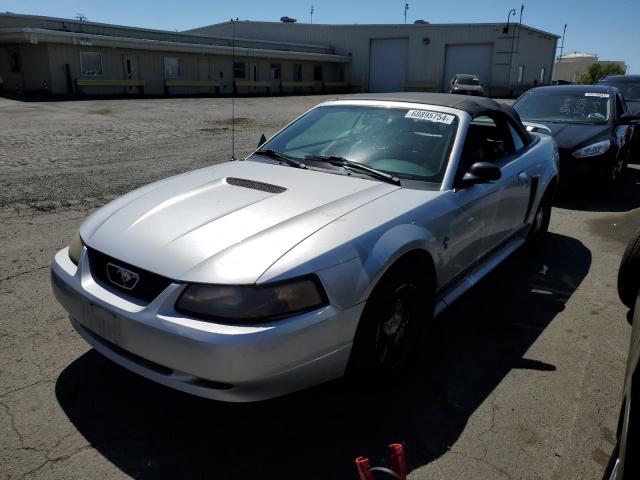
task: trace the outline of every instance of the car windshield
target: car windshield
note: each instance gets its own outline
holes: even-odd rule
[[[445,171],[458,124],[457,116],[427,109],[387,108],[368,106],[336,106],[319,106],[297,120],[263,146],[261,150],[273,150],[302,161],[308,156],[341,157],[402,178],[441,183]],[[308,166],[314,166],[311,161],[307,161]]]
[[[605,80],[597,83],[600,85],[604,85],[611,86],[618,88],[622,94],[625,100],[632,101],[640,101],[640,81],[609,81]]]
[[[609,93],[569,91],[552,91],[550,92],[532,92],[525,95],[513,105],[515,109],[523,120],[567,123],[605,123],[609,120],[611,112],[611,99]]]
[[[458,84],[463,85],[474,85],[478,86],[480,83],[478,79],[477,78],[463,77],[464,78],[459,78],[457,81]]]

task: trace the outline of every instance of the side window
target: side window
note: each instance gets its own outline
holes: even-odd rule
[[[522,138],[515,128],[513,127],[511,123],[507,122],[508,126],[512,139],[515,152],[519,152],[521,150],[525,147],[525,144]]]
[[[84,76],[103,76],[102,57],[101,53],[97,52],[81,52],[80,54],[81,74]]]
[[[465,173],[475,162],[489,162],[499,164],[506,157],[514,152],[513,142],[505,120],[499,118],[497,122],[493,118],[486,115],[482,115],[473,119],[469,126],[466,137],[461,158],[461,168]]]
[[[246,63],[242,62],[234,62],[233,65],[233,78],[236,79],[246,79]]]
[[[165,79],[175,79],[180,78],[180,59],[176,57],[164,57],[164,65]]]

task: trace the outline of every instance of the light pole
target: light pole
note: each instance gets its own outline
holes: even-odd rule
[[[506,26],[504,33],[508,33],[509,31],[510,17],[516,15],[516,9],[511,9],[508,14]]]
[[[314,7],[315,6],[311,5],[310,14],[311,20],[311,24],[313,24],[313,17],[314,11]]]
[[[560,56],[559,54],[558,60],[561,60],[563,55],[564,45],[565,37],[567,26],[566,22],[564,25],[562,37],[561,46],[559,47],[560,51]]]
[[[407,2],[405,2],[404,7],[404,24],[408,23],[407,22],[407,12],[409,8],[409,3]]]
[[[512,37],[511,48],[509,54],[509,61],[507,77],[507,90],[509,93],[511,82],[511,70],[512,66],[513,48],[514,48],[513,41],[513,35]],[[511,9],[508,13],[507,22],[506,26],[505,33],[509,34],[509,29],[510,17],[516,15],[516,9]]]

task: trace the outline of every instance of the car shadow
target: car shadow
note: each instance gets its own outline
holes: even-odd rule
[[[554,205],[561,208],[583,211],[602,212],[625,212],[640,208],[640,165],[630,165],[623,173],[612,194],[608,195],[602,192],[602,186],[593,181],[585,181],[585,183],[561,188],[556,197]]]
[[[410,470],[426,464],[446,453],[462,433],[470,417],[512,369],[529,369],[553,373],[556,366],[524,355],[561,310],[587,274],[591,263],[591,253],[579,240],[551,233],[541,254],[534,258],[522,250],[504,263],[436,320],[425,338],[413,368],[390,385],[358,390],[338,381],[278,399],[252,404],[227,404],[198,398],[160,386],[117,366],[92,350],[78,358],[61,373],[56,384],[56,398],[69,419],[95,449],[126,474],[138,478],[173,478],[260,479],[264,478],[347,479],[357,477],[353,461],[357,455],[368,455],[374,464],[384,463],[388,443],[404,442]]]

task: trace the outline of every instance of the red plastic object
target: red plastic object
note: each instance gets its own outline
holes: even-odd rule
[[[370,464],[369,459],[361,456],[355,459],[356,464],[359,476],[359,480],[375,480],[375,479],[370,471]]]
[[[398,443],[388,445],[392,470],[399,476],[400,480],[406,480],[407,476],[407,472],[405,455],[403,445]],[[372,473],[369,459],[361,456],[355,459],[356,464],[359,476],[359,480],[376,480]]]
[[[388,446],[390,452],[392,469],[397,473],[401,480],[406,480],[407,474],[406,461],[403,446],[402,444],[395,443]]]

